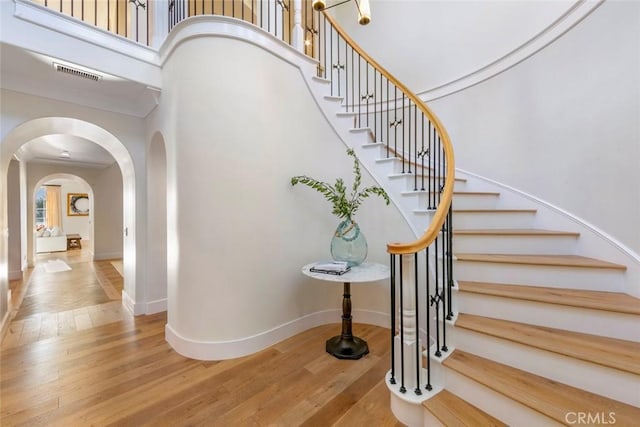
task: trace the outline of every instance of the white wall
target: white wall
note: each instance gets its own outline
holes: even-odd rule
[[[89,193],[91,189],[82,182],[70,179],[55,179],[44,183],[46,184],[61,185],[62,219],[62,229],[65,234],[80,234],[83,240],[90,241],[91,239],[91,225],[90,216],[69,216],[67,211],[68,193]]]
[[[28,189],[29,193],[28,208],[29,215],[28,220],[28,229],[33,231],[33,207],[34,200],[33,195],[37,184],[44,178],[52,175],[61,174],[73,175],[81,178],[87,182],[93,191],[93,199],[92,203],[93,211],[91,217],[94,222],[94,234],[93,239],[89,236],[94,253],[95,259],[108,259],[122,257],[123,248],[122,179],[118,166],[114,164],[110,167],[103,169],[28,163]],[[30,237],[29,254],[32,254],[33,238]],[[62,215],[66,218],[66,206]],[[66,228],[64,233],[70,233]]]
[[[148,195],[147,236],[148,255],[147,262],[147,276],[148,280],[147,297],[148,304],[154,304],[146,312],[166,311],[167,283],[167,189],[165,144],[160,134],[156,134],[151,140],[148,151],[147,168]]]
[[[510,70],[482,84],[432,103],[433,108],[447,126],[456,150],[457,166],[519,189],[555,205],[600,228],[640,254],[640,192],[638,188],[640,177],[640,3],[611,1],[604,4],[566,35],[533,57]]]
[[[330,10],[346,31],[364,50],[414,92],[419,93],[444,85],[479,70],[521,46],[542,31],[571,8],[575,0],[538,1],[534,0],[505,1],[441,0],[417,1],[413,0],[371,0],[372,22],[366,26],[360,26],[357,22],[356,8],[354,4],[347,4]]]
[[[331,213],[330,205],[316,192],[307,188],[289,186],[293,175],[305,174],[332,181],[339,175],[351,181],[353,164],[345,153],[345,148],[321,114],[296,67],[253,45],[230,38],[200,37],[182,41],[168,59],[164,68],[163,95],[157,121],[167,146],[168,214],[168,328],[183,340],[201,345],[240,341],[319,312],[341,308],[341,284],[331,285],[305,278],[300,271],[302,266],[315,260],[330,258],[329,243],[338,221]],[[373,198],[366,202],[357,218],[369,240],[369,260],[388,263],[385,244],[391,240],[412,238],[411,231],[396,209]],[[385,285],[354,285],[354,308],[388,313],[388,291]],[[371,184],[371,177],[364,176],[364,185]],[[203,57],[202,52],[216,53]]]

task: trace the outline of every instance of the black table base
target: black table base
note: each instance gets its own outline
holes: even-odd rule
[[[326,352],[340,359],[359,359],[363,356],[369,353],[367,342],[357,337],[353,336],[352,331],[351,303],[350,294],[350,283],[344,282],[343,303],[342,328],[341,335],[333,337],[326,341]]]
[[[352,337],[351,339],[347,339],[340,335],[341,336],[336,336],[326,341],[326,352],[340,359],[359,359],[363,356],[369,353],[367,342],[357,337]]]

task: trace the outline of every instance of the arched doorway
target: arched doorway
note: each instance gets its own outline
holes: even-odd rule
[[[166,150],[164,139],[160,133],[156,133],[153,137],[147,151],[147,261],[147,269],[146,276],[148,285],[146,298],[147,304],[147,313],[153,313],[167,310],[167,193]]]
[[[37,181],[33,187],[28,189],[29,194],[28,215],[29,219],[26,223],[27,230],[31,230],[35,229],[39,222],[36,204],[36,194],[43,186],[50,185],[62,186],[61,196],[62,211],[62,218],[60,227],[63,232],[67,234],[78,234],[82,237],[83,247],[93,254],[95,245],[95,239],[94,226],[95,222],[94,215],[94,205],[95,195],[92,187],[86,180],[79,176],[66,173],[58,173],[50,175],[44,176]],[[87,216],[69,216],[65,214],[67,200],[70,193],[84,193],[88,194],[89,207]],[[31,253],[29,258],[34,259],[37,252],[37,245],[34,241]]]
[[[6,267],[8,256],[8,236],[7,193],[7,176],[9,164],[13,155],[22,145],[39,138],[51,135],[67,135],[81,138],[99,145],[111,154],[119,166],[122,178],[122,187],[123,225],[124,231],[123,242],[124,282],[123,301],[128,308],[136,314],[134,310],[137,292],[144,295],[143,284],[136,280],[137,275],[136,256],[136,196],[135,173],[133,159],[124,144],[108,131],[91,123],[79,119],[58,117],[48,117],[28,121],[14,128],[6,137],[0,146],[0,195],[0,229],[2,233],[0,237],[0,314],[6,314],[7,304],[8,280]]]

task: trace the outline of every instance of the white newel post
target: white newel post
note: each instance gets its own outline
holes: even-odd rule
[[[294,23],[292,31],[292,43],[294,48],[304,53],[305,48],[304,41],[304,30],[302,26],[302,0],[294,0],[293,4],[294,6]]]
[[[396,335],[395,356],[396,363],[395,370],[397,384],[401,385],[403,382],[407,393],[413,394],[415,389],[418,385],[417,378],[417,372],[422,370],[422,361],[420,343],[417,327],[416,314],[415,271],[414,255],[401,255],[402,282],[400,285],[402,288],[402,311],[399,306],[398,319],[402,318],[402,327],[397,329],[403,333]],[[404,369],[402,370],[401,363],[402,361],[404,365]],[[402,372],[404,370],[404,382],[402,377]]]

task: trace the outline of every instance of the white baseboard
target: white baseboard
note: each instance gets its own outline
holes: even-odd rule
[[[145,314],[149,315],[165,311],[167,311],[167,299],[165,298],[163,299],[156,300],[149,302],[147,302],[146,305]]]
[[[184,356],[199,360],[225,360],[245,356],[254,353],[303,331],[325,324],[340,322],[342,312],[338,309],[333,309],[313,313],[288,322],[252,336],[233,340],[213,342],[191,340],[179,334],[168,323],[165,327],[165,336],[167,341],[175,351]],[[388,314],[374,311],[362,310],[353,310],[353,318],[358,323],[365,323],[383,327],[389,327],[390,318]]]
[[[122,292],[122,304],[131,314],[135,316],[145,314],[145,306],[142,304],[137,304],[128,294],[124,289]]]

